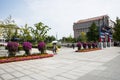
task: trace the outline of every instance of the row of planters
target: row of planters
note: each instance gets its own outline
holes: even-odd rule
[[[18,51],[19,45],[17,42],[10,42],[7,44],[7,48],[9,53],[8,57],[4,56],[5,57],[0,57],[0,63],[5,63],[19,61],[23,61],[27,60],[38,59],[51,57],[55,56],[53,54],[49,54],[45,52],[46,48],[46,44],[44,42],[40,42],[37,46],[37,47],[40,52],[41,53],[34,54],[30,54],[30,50],[32,49],[32,44],[29,42],[25,42],[22,44],[22,48],[24,49],[21,49],[25,51],[25,55],[23,55],[15,56],[17,51]]]
[[[78,42],[77,44],[78,50],[75,52],[78,52],[82,50],[90,50],[93,49],[91,50],[96,49],[98,48],[97,43],[92,43],[88,42],[90,43],[87,43],[83,42],[85,43]]]
[[[19,45],[17,42],[8,42],[7,46],[8,52],[9,53],[8,56],[11,57],[15,56],[16,55],[16,51],[17,52],[21,49],[23,49],[25,51],[25,55],[30,55],[31,54],[30,51],[32,48],[32,44],[29,42],[23,42],[22,46],[20,48]],[[43,42],[39,42],[37,46],[37,47],[41,54],[44,54],[46,49],[46,44]]]
[[[47,45],[46,43],[46,49],[48,50],[52,50],[53,48],[53,44],[52,43],[48,43]],[[23,46],[19,45],[18,47],[18,51],[23,50]],[[38,45],[32,45],[32,48],[38,48]],[[58,48],[61,48],[61,45],[57,45]],[[6,46],[6,48],[7,48],[7,47]]]

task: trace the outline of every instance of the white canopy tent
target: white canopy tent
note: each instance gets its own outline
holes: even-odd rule
[[[58,41],[52,41],[52,43],[58,43]]]

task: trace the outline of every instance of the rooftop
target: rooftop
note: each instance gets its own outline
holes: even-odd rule
[[[94,18],[83,19],[76,22],[74,23],[82,23],[92,21],[96,20],[103,19],[103,17],[108,17],[108,15],[101,15],[103,16],[92,17]]]

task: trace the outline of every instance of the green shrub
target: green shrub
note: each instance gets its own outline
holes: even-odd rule
[[[52,50],[53,46],[52,43],[48,43],[47,45],[47,49],[50,50]]]
[[[61,48],[61,45],[57,45],[58,48]]]
[[[53,44],[52,43],[48,43],[47,45],[47,49],[50,50],[54,49],[53,48]],[[58,48],[61,48],[61,45],[57,45]]]
[[[36,45],[32,45],[32,48],[38,48],[38,46]]]
[[[22,48],[24,47],[20,46],[18,47],[18,51],[20,51],[24,49]]]

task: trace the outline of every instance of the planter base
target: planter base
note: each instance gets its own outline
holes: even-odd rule
[[[98,50],[102,50],[99,48],[96,48],[92,49],[87,49],[77,50],[74,52],[88,52]]]
[[[22,56],[10,57],[11,58],[5,57],[1,57],[0,60],[0,64],[3,63],[13,62],[20,61],[30,60],[37,59],[46,58],[55,56],[53,54],[49,54],[45,53],[46,54],[35,54],[27,56]]]

